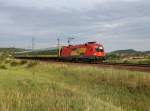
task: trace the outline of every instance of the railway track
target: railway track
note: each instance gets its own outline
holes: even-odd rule
[[[108,67],[112,67],[118,69],[124,69],[132,71],[137,71],[146,72],[150,72],[150,65],[148,64],[131,64],[117,63],[101,63],[103,64],[98,64],[99,66]]]
[[[109,68],[107,67],[111,68],[120,69],[133,71],[137,71],[146,72],[150,73],[150,64],[134,64],[120,63],[111,63],[107,62],[99,63],[95,63],[81,62],[76,62],[62,61],[58,61],[50,59],[46,60],[38,60],[40,61],[47,62],[51,62],[61,64],[75,65],[80,66],[93,66],[103,68]]]
[[[108,63],[107,61],[106,63],[100,63],[100,64],[102,64],[102,65],[116,65],[117,66],[147,67],[150,68],[150,64],[127,64],[127,63]],[[99,64],[99,63],[98,64]]]

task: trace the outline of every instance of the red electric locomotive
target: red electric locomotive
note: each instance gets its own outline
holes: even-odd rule
[[[60,58],[65,60],[78,61],[101,61],[105,60],[105,54],[106,56],[104,49],[102,45],[95,42],[87,42],[89,43],[78,45],[73,45],[65,46],[61,49],[60,54]]]
[[[89,43],[78,45],[72,45],[61,47],[52,48],[39,50],[24,51],[24,52],[15,53],[14,57],[16,58],[25,59],[47,59],[45,60],[49,59],[62,60],[66,61],[64,60],[75,61],[85,61],[89,62],[94,61],[92,62],[97,61],[103,61],[105,58],[105,54],[106,56],[104,49],[102,45],[95,42],[87,42]]]

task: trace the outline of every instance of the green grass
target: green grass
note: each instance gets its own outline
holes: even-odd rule
[[[62,64],[48,63],[21,61],[15,61],[11,60],[7,62],[0,63],[5,65],[6,69],[0,68],[0,111],[150,111],[150,74],[141,72],[134,72],[123,70],[118,70],[110,68],[106,69],[87,66],[68,65]]]

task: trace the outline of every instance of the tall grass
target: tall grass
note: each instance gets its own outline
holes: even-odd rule
[[[13,67],[7,63],[7,70],[0,69],[0,111],[150,111],[150,77],[149,73],[135,72],[128,71],[124,70],[118,70],[110,68],[106,69],[87,66],[68,65],[62,64],[47,63],[35,62],[27,62]],[[35,64],[30,66],[29,64]]]

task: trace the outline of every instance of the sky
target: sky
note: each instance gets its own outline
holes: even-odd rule
[[[70,37],[76,38],[72,42],[72,44],[79,44],[84,43],[90,41],[96,41],[104,45],[106,52],[117,50],[126,49],[132,49],[144,51],[146,50],[150,50],[150,0],[0,0],[0,47],[13,47],[13,46],[21,48],[31,48],[32,44],[32,38],[34,38],[35,47],[36,49],[43,48],[54,47],[57,43],[57,38],[60,38],[61,45],[67,45],[67,38]]]

